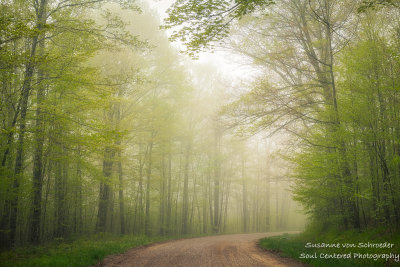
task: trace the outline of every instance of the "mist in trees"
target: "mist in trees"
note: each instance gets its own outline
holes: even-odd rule
[[[247,123],[240,121],[239,109],[247,114],[263,106],[253,97],[245,97],[248,102],[238,101],[230,91],[232,84],[212,66],[194,62],[179,54],[169,41],[166,33],[160,29],[159,16],[144,3],[129,1],[41,0],[37,1],[0,1],[0,72],[1,86],[0,117],[1,121],[0,146],[0,237],[2,249],[32,244],[36,245],[56,240],[68,240],[96,234],[175,235],[271,231],[303,228],[305,218],[299,214],[300,206],[291,199],[290,187],[294,184],[291,170],[295,165],[283,153],[281,143],[290,143],[292,139],[285,135],[269,137],[262,133],[246,129]],[[396,189],[395,177],[388,173],[383,179],[377,154],[362,154],[363,143],[354,136],[360,131],[375,131],[389,139],[373,146],[394,155],[398,152],[396,147],[388,148],[395,140],[395,129],[385,132],[382,127],[365,130],[347,115],[345,122],[352,126],[352,133],[340,138],[348,158],[358,155],[357,160],[366,158],[377,162],[371,168],[377,188],[385,188],[377,193],[382,199],[371,203],[365,200],[363,206],[376,203],[376,214],[392,214],[394,201],[392,192]],[[362,92],[351,84],[358,77],[350,74],[360,63],[365,71],[373,73],[375,61],[359,63],[370,43],[359,41],[352,46],[357,52],[344,59],[340,83],[343,88],[350,88],[360,97],[343,92],[343,105],[356,110],[347,112],[362,112],[366,101],[376,93],[375,103],[386,103],[384,108],[376,108],[376,121],[363,120],[364,125],[381,123],[383,118],[395,120],[396,109],[388,101],[395,101],[394,90],[384,88],[380,97],[371,83],[371,93],[361,97]],[[380,47],[386,41],[365,30],[364,35],[376,38],[376,51],[387,56],[375,59],[393,63],[395,69],[395,50]],[[382,78],[382,89],[394,69],[384,68],[375,75]],[[319,130],[344,131],[344,126],[333,125]],[[263,91],[267,81],[263,80],[255,87]],[[359,140],[356,147],[349,149],[347,142]],[[369,186],[364,184],[355,192],[364,192]],[[357,163],[349,160],[346,166],[351,169]],[[325,158],[335,150],[326,150]],[[315,156],[310,149],[306,156]]]
[[[314,228],[324,230],[332,228],[336,230],[363,229],[386,227],[392,234],[399,229],[399,198],[398,126],[399,56],[399,39],[398,2],[372,1],[368,3],[361,1],[295,1],[287,0],[256,11],[233,24],[230,38],[222,45],[247,58],[248,64],[256,65],[260,75],[248,86],[250,91],[242,95],[241,99],[231,103],[230,114],[240,123],[246,123],[251,131],[264,131],[274,134],[281,132],[288,134],[291,140],[287,145],[288,151],[286,159],[291,163],[293,183],[292,193],[308,214]]]
[[[164,23],[146,2],[95,0],[76,0],[0,1],[0,121],[0,237],[2,249],[96,235],[126,235],[169,236],[290,230],[302,230],[307,220],[313,228],[342,230],[384,227],[395,233],[400,225],[399,192],[400,188],[399,59],[399,4],[395,1],[300,1],[296,0],[264,1],[215,1],[214,5],[203,3],[193,6],[193,0],[173,1]],[[193,57],[202,57],[201,50],[218,48],[247,67],[251,74],[240,70],[227,76],[222,69],[226,66],[194,61],[177,50],[181,50]],[[180,41],[175,46],[169,41]]]

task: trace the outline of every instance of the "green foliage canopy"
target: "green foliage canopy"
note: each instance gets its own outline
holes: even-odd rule
[[[178,30],[175,30],[171,38],[172,41],[180,41],[185,45],[187,50],[185,52],[192,56],[204,49],[212,47],[212,43],[220,41],[228,34],[230,26],[233,21],[238,20],[247,14],[264,8],[274,3],[274,0],[220,0],[214,1],[208,0],[204,1],[188,0],[177,0],[168,11],[169,17],[164,20],[165,24],[163,27],[167,29],[174,27],[180,26]]]

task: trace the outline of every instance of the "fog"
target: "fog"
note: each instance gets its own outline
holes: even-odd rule
[[[289,135],[279,132],[264,131],[249,117],[244,119],[242,107],[260,71],[232,49],[200,53],[197,60],[179,53],[182,44],[172,44],[168,39],[169,31],[160,30],[159,26],[165,16],[165,5],[155,11],[155,3],[139,3],[140,9],[109,3],[104,5],[90,4],[63,6],[63,2],[51,1],[46,8],[47,17],[26,3],[26,13],[20,14],[21,18],[37,15],[37,29],[23,28],[28,33],[10,32],[10,36],[18,35],[15,40],[2,44],[1,56],[12,58],[7,75],[3,74],[1,151],[3,160],[0,192],[2,223],[5,246],[47,242],[57,238],[67,238],[102,233],[146,235],[150,236],[303,230],[307,219],[301,207],[292,197],[291,153],[296,150]],[[18,64],[30,54],[36,59],[25,64]],[[5,3],[14,16],[19,9]],[[245,107],[250,110],[260,104],[253,103]]]

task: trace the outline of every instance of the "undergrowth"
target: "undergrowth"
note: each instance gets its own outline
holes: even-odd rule
[[[59,267],[88,266],[95,265],[107,255],[122,253],[131,248],[169,239],[173,237],[157,237],[135,236],[111,237],[97,236],[89,239],[83,239],[68,243],[54,242],[50,245],[34,247],[24,247],[0,253],[0,266],[9,267],[19,266],[28,267],[35,266],[42,267],[49,266]]]

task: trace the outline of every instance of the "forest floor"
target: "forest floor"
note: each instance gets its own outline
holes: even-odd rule
[[[74,240],[56,240],[40,246],[23,246],[9,250],[0,252],[0,267],[78,267],[94,265],[103,259],[108,255],[127,252],[131,248],[150,244],[151,243],[169,240],[178,237],[157,237],[159,236],[151,237],[134,235],[116,236],[105,234],[98,234],[90,237]]]
[[[111,255],[107,257],[97,265],[102,267],[121,266],[192,266],[196,267],[203,266],[278,266],[308,266],[294,259],[283,257],[273,253],[264,250],[258,247],[257,243],[259,239],[266,237],[284,234],[282,233],[257,233],[253,234],[246,234],[224,235],[195,238],[176,240],[153,244],[145,246],[134,248],[122,254],[116,255]]]

